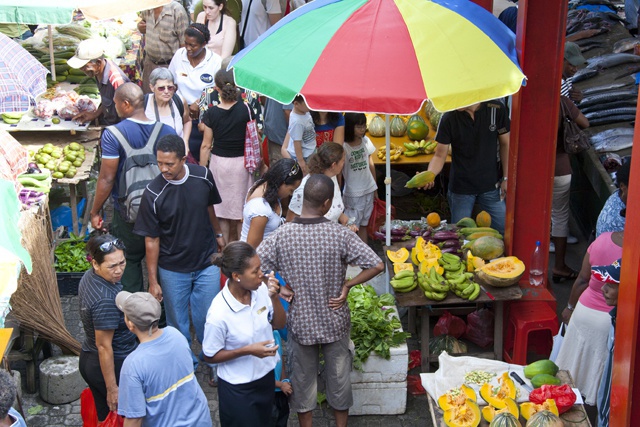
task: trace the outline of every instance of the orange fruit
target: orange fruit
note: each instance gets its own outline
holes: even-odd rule
[[[435,212],[431,212],[426,218],[427,222],[427,224],[432,227],[435,228],[439,226],[441,222],[441,218],[439,214]]]

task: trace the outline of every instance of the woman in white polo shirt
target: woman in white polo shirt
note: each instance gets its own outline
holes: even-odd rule
[[[206,48],[211,36],[205,24],[191,23],[185,31],[185,47],[178,49],[174,55],[168,67],[175,77],[178,95],[187,102],[192,123],[192,129],[189,140],[189,151],[198,162],[203,135],[197,129],[199,117],[199,107],[198,102],[202,92],[206,88],[214,85],[214,75],[220,69],[222,57]]]
[[[202,345],[205,362],[218,364],[218,389],[220,422],[222,427],[269,426],[274,398],[275,377],[273,371],[278,360],[278,346],[274,345],[273,330],[284,327],[287,318],[278,296],[279,284],[271,272],[267,277],[260,269],[261,262],[254,248],[246,242],[236,241],[227,245],[222,253],[214,254],[212,262],[219,267],[228,279],[225,287],[214,299],[207,314],[204,339]]]

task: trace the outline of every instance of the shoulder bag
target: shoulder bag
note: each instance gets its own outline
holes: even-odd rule
[[[571,117],[569,113],[569,109],[565,106],[565,102],[560,101],[562,116],[562,135],[565,152],[569,154],[576,154],[588,150],[590,147],[589,139],[586,134],[582,131],[578,125]]]

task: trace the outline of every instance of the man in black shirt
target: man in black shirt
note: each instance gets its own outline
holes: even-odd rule
[[[432,160],[427,169],[437,175],[441,172],[450,148],[452,160],[449,179],[448,198],[451,214],[451,222],[455,223],[464,217],[470,217],[475,203],[491,215],[492,227],[504,234],[506,206],[504,200],[506,194],[510,122],[504,105],[499,101],[488,101],[445,113],[441,119],[435,139],[438,143]],[[431,182],[424,188],[432,188],[435,183]]]
[[[210,171],[205,167],[186,163],[185,146],[181,138],[176,135],[167,135],[157,142],[157,160],[161,174],[148,184],[143,196],[135,226],[133,232],[145,237],[146,258],[149,280],[149,292],[161,302],[164,298],[167,324],[179,330],[191,344],[189,307],[198,340],[202,343],[206,315],[213,299],[219,290],[220,270],[209,261],[213,253],[223,248],[225,244],[213,206],[222,202]],[[194,364],[198,363],[194,355]]]

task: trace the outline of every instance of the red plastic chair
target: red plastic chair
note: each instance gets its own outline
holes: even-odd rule
[[[509,363],[523,365],[527,365],[527,355],[530,345],[535,341],[530,338],[530,334],[534,333],[538,339],[536,340],[534,348],[536,353],[549,356],[553,342],[553,336],[558,330],[559,325],[557,315],[546,302],[520,302],[512,305],[509,310],[503,355],[504,360]]]

